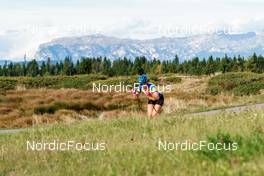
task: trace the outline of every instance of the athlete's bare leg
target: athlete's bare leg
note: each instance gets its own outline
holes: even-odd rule
[[[148,117],[152,117],[152,114],[154,110],[155,112],[154,108],[154,105],[150,104],[148,104],[147,109]]]
[[[162,106],[157,104],[156,104],[153,109],[151,116],[153,117],[159,114],[161,110]]]

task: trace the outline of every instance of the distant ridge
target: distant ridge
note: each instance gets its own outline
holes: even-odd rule
[[[255,52],[258,54],[264,54],[264,35],[258,35],[253,32],[242,34],[223,34],[225,33],[202,35],[197,35],[188,37],[174,38],[165,37],[154,39],[145,40],[123,39],[101,35],[94,35],[78,37],[68,37],[55,39],[48,43],[41,44],[38,49],[34,57],[39,60],[45,60],[49,57],[53,60],[62,60],[69,55],[74,60],[80,59],[82,57],[107,57],[113,60],[124,57],[132,59],[138,56],[145,56],[149,59],[157,58],[161,60],[166,60],[173,59],[176,54],[177,54],[182,62],[185,59],[190,59],[196,56],[201,58],[205,57],[206,58],[212,55],[216,57],[220,57],[226,54],[230,56],[239,55],[244,56],[248,56]]]

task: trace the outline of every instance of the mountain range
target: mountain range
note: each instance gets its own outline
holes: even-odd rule
[[[156,58],[162,60],[166,60],[173,59],[177,53],[181,61],[197,56],[201,58],[205,57],[206,58],[212,55],[215,57],[220,57],[226,54],[230,56],[238,55],[245,56],[250,56],[255,52],[258,54],[264,54],[264,34],[257,34],[253,32],[241,34],[223,34],[225,33],[212,34],[196,35],[188,37],[182,37],[176,38],[164,37],[153,39],[142,40],[134,39],[124,39],[100,35],[93,35],[77,37],[68,37],[55,39],[50,42],[46,43],[40,45],[35,55],[36,60],[44,60],[49,57],[52,60],[62,60],[69,55],[74,60],[80,59],[82,57],[98,57],[100,56],[109,58],[113,60],[125,57],[132,59],[138,56],[144,56],[150,59]]]

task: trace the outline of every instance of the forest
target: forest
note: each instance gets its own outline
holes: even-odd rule
[[[70,57],[66,57],[63,61],[55,62],[49,58],[45,61],[39,61],[33,60],[28,62],[12,63],[6,63],[0,67],[0,76],[16,77],[19,76],[30,76],[34,77],[39,76],[68,75],[66,76],[86,74],[101,74],[109,76],[126,76],[138,74],[139,70],[143,68],[146,73],[151,74],[155,74],[176,73],[190,75],[212,75],[218,72],[226,73],[227,72],[245,72],[243,71],[258,73],[264,73],[264,57],[255,53],[251,56],[247,58],[239,56],[230,57],[226,55],[222,58],[218,57],[215,58],[212,56],[202,59],[198,57],[180,62],[179,58],[177,55],[171,60],[162,60],[156,59],[148,60],[145,56],[137,57],[132,60],[125,57],[117,59],[113,61],[105,57],[100,57],[92,58],[84,57],[74,62]]]

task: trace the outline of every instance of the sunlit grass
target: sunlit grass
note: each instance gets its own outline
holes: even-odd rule
[[[19,134],[0,135],[1,153],[0,175],[100,175],[263,175],[264,171],[263,163],[264,161],[264,111],[246,111],[248,112],[223,114],[205,117],[173,115],[164,115],[159,118],[152,120],[134,115],[121,117],[117,119],[107,120],[92,120],[76,122],[70,125],[64,124],[56,124],[45,126],[37,126]],[[185,140],[193,141],[208,140],[221,142],[228,140],[239,143],[238,150],[234,152],[225,151],[220,153],[204,151],[159,151],[157,145],[159,139],[175,142],[179,142]],[[66,151],[62,152],[48,151],[35,152],[26,150],[26,141],[33,141],[47,142],[55,140],[64,141],[73,140],[79,142],[106,142],[106,151]]]

